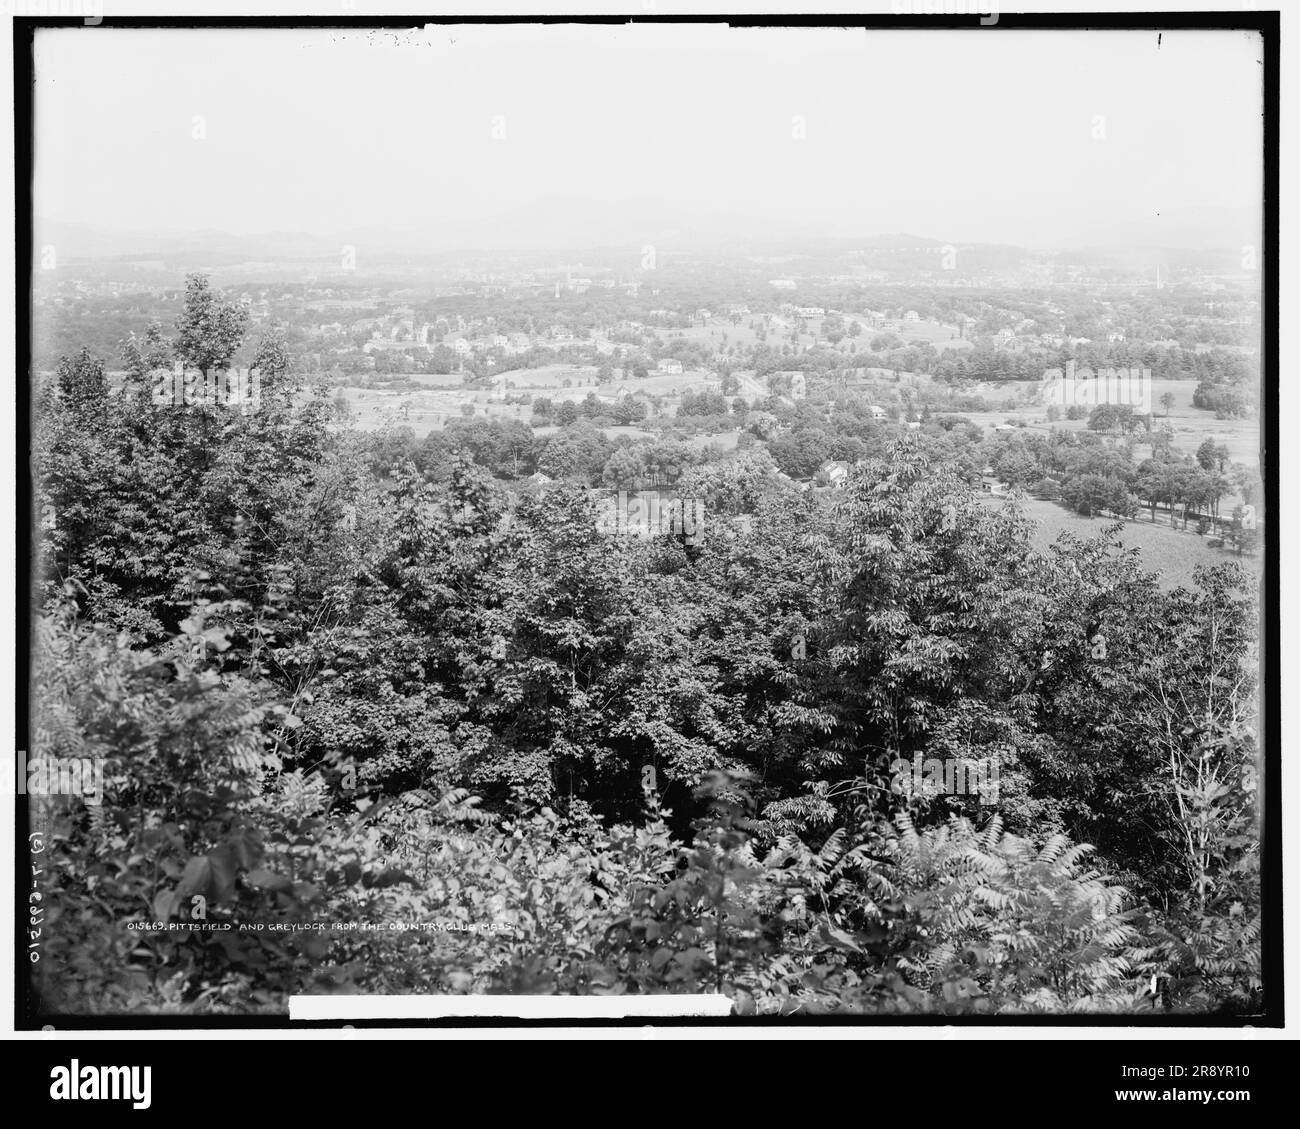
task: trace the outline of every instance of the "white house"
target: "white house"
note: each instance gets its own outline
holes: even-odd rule
[[[823,465],[819,470],[824,472],[833,489],[841,489],[849,474],[849,467],[847,463],[840,461],[832,461]]]

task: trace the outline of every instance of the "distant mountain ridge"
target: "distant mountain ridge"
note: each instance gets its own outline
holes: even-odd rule
[[[996,247],[1027,252],[1035,249],[991,241],[952,241],[907,233],[838,236],[821,230],[766,230],[759,237],[728,229],[725,224],[692,224],[674,228],[658,222],[639,222],[595,216],[585,229],[583,245],[576,244],[569,229],[542,216],[518,214],[502,221],[446,221],[415,230],[373,225],[325,234],[280,231],[242,235],[211,228],[192,231],[128,231],[37,217],[34,233],[34,250],[50,245],[66,260],[141,259],[183,259],[206,256],[227,261],[338,260],[348,246],[369,260],[424,258],[459,252],[488,251],[577,251],[657,245],[685,248],[799,252],[812,249],[881,250],[953,245]],[[1228,208],[1189,208],[1105,225],[1084,225],[1069,237],[1053,241],[1037,249],[1057,251],[1121,251],[1156,250],[1202,252],[1242,248],[1261,239],[1248,218]],[[528,238],[509,236],[525,230]]]

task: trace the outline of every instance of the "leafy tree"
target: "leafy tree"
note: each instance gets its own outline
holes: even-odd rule
[[[225,368],[241,344],[248,322],[248,311],[236,303],[225,300],[213,292],[205,275],[195,273],[187,276],[184,308],[176,323],[175,351],[187,365],[197,368],[206,378],[211,370]]]
[[[262,336],[257,343],[250,367],[258,373],[262,395],[275,394],[282,390],[286,393],[295,390],[286,384],[286,376],[292,367],[292,360],[283,331],[273,329]]]
[[[148,325],[142,339],[133,333],[122,343],[121,354],[125,368],[141,393],[147,392],[150,375],[157,370],[170,370],[173,363],[172,343],[163,337],[160,325],[155,321]]]
[[[108,394],[108,383],[102,361],[92,357],[84,347],[76,357],[61,357],[56,374],[57,388],[61,403],[83,424],[102,417],[106,409]]]
[[[1088,418],[1088,426],[1090,430],[1113,431],[1131,431],[1136,424],[1136,417],[1132,405],[1118,404],[1099,404],[1090,411]]]
[[[614,452],[606,463],[602,478],[606,484],[619,490],[636,492],[642,488],[642,476],[644,468],[640,458],[629,448],[620,448]]]

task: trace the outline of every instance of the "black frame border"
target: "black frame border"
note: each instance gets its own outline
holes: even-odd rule
[[[101,28],[260,29],[411,29],[431,25],[521,25],[723,24],[732,27],[820,27],[878,29],[963,30],[1009,33],[1019,30],[1239,30],[1261,34],[1263,49],[1263,217],[1260,459],[1266,508],[1273,529],[1279,510],[1279,197],[1280,11],[999,13],[996,25],[981,25],[979,15],[730,14],[341,16],[107,16],[91,27],[82,18],[21,16],[13,18],[15,191],[15,547],[15,748],[29,748],[29,693],[32,614],[34,484],[31,460],[30,394],[33,221],[32,174],[35,139],[33,130],[34,38],[38,30],[57,27],[82,28],[89,35]],[[1283,1027],[1284,1003],[1281,765],[1279,537],[1275,533],[1265,541],[1261,610],[1261,651],[1263,780],[1261,889],[1263,913],[1261,978],[1265,986],[1265,1011],[1258,1016],[1153,1015],[1149,1022],[1137,1015],[942,1017],[691,1017],[584,1020],[559,1016],[537,1019],[459,1017],[424,1020],[354,1020],[350,1026],[394,1030],[644,1027],[843,1027],[1034,1027],[1140,1029]],[[61,1031],[339,1030],[341,1022],[289,1020],[288,1016],[54,1015],[33,1011],[27,967],[20,964],[27,902],[15,881],[13,952],[14,1028],[31,1032],[49,1026]],[[14,867],[27,851],[28,804],[26,796],[15,796]]]

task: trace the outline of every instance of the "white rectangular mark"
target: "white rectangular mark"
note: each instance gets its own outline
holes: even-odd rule
[[[370,1019],[407,1019],[418,1020],[460,1017],[502,1017],[532,1019],[610,1019],[640,1017],[728,1016],[732,1008],[732,998],[721,994],[656,994],[652,995],[561,996],[557,995],[293,995],[289,1001],[289,1019],[303,1021]]]

